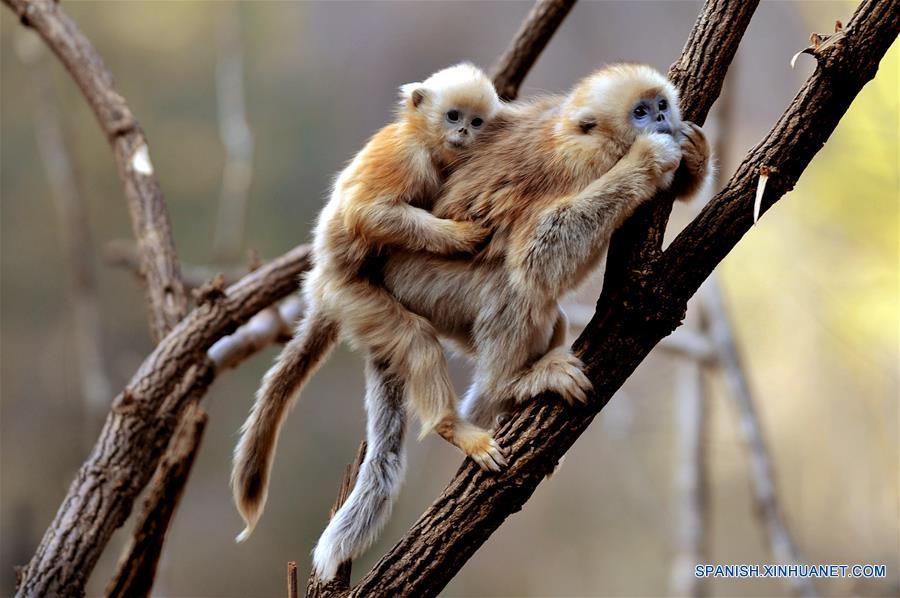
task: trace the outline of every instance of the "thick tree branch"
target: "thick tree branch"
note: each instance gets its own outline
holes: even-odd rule
[[[392,595],[400,592],[423,596],[436,595],[508,515],[520,510],[539,484],[658,341],[677,326],[687,300],[750,225],[755,167],[770,162],[779,168],[779,183],[767,190],[765,206],[769,206],[787,191],[832,131],[854,97],[875,72],[879,61],[897,35],[898,15],[895,3],[867,0],[858,7],[841,44],[833,47],[770,135],[747,158],[725,190],[717,196],[651,270],[649,280],[623,279],[623,284],[611,290],[620,300],[601,302],[595,317],[574,346],[586,365],[586,372],[595,386],[588,406],[571,408],[554,396],[540,396],[515,415],[497,434],[509,455],[510,467],[499,475],[482,472],[472,463],[466,461],[446,489],[394,548],[385,555],[350,593],[355,596]],[[718,23],[715,28],[735,28],[735,23]],[[706,89],[717,89],[720,82],[708,82]],[[695,105],[694,99],[686,98],[687,106]]]
[[[182,412],[188,403],[205,392],[217,372],[215,365],[206,357],[206,351],[218,340],[257,313],[296,290],[298,275],[309,267],[309,247],[301,246],[266,264],[220,293],[211,292],[176,328],[163,339],[134,375],[125,390],[117,397],[93,451],[81,468],[24,574],[18,590],[19,596],[82,595],[86,581],[111,535],[128,517],[134,500],[147,483],[172,435]]]
[[[23,23],[35,29],[63,63],[83,93],[113,149],[119,175],[125,187],[134,233],[141,250],[143,277],[146,283],[151,335],[157,341],[175,326],[188,309],[170,224],[160,187],[153,170],[145,137],[124,99],[115,88],[111,74],[94,48],[54,0],[3,0],[20,18]]]
[[[167,528],[174,514],[196,456],[208,416],[195,401],[186,411],[166,453],[156,472],[142,513],[135,532],[118,565],[116,573],[106,589],[107,596],[116,597],[150,596]]]
[[[523,23],[510,46],[501,57],[494,69],[492,79],[501,99],[510,100],[516,99],[521,84],[547,44],[575,3],[575,0],[538,0]]]

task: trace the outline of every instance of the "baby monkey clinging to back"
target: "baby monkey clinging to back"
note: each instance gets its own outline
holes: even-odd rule
[[[366,279],[374,257],[392,248],[446,255],[473,251],[489,232],[477,224],[437,218],[428,211],[439,190],[444,174],[501,106],[493,85],[483,72],[470,64],[461,64],[439,71],[421,83],[403,85],[397,121],[380,130],[338,176],[329,202],[322,210],[314,234],[314,265],[303,283],[307,311],[294,336],[264,378],[235,452],[232,480],[235,502],[247,525],[237,540],[243,540],[251,533],[263,509],[278,432],[288,409],[302,386],[337,341],[339,331],[353,346],[365,350],[370,358],[404,381],[407,397],[422,422],[423,434],[434,429],[485,468],[497,470],[506,463],[489,432],[460,419],[441,344],[431,323],[404,308],[391,294]],[[372,463],[368,456],[358,476],[376,479],[402,475],[402,463]],[[386,517],[392,501],[385,497],[381,511],[365,515],[375,521],[373,535]],[[383,406],[367,405],[371,425]],[[354,538],[353,544],[364,550],[369,540]],[[345,507],[352,508],[353,495]]]

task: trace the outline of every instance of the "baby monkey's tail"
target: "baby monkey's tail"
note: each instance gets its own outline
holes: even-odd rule
[[[312,307],[301,321],[294,336],[281,352],[276,362],[265,374],[249,416],[242,427],[240,439],[235,449],[231,479],[235,504],[246,524],[245,529],[237,536],[236,541],[244,541],[252,532],[265,506],[268,484],[276,446],[280,429],[287,414],[303,386],[337,342],[338,328],[336,323]]]
[[[374,363],[370,357],[366,366],[367,447],[365,457],[352,490],[346,501],[334,515],[316,545],[313,556],[313,565],[319,577],[324,580],[331,580],[342,562],[356,557],[372,544],[389,516],[404,478],[406,460],[404,441],[406,417],[403,385],[397,377],[389,373],[385,365]]]

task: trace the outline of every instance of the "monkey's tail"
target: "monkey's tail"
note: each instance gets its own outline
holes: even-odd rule
[[[367,391],[366,395],[367,423],[367,446],[365,456],[352,491],[345,502],[334,515],[317,543],[313,555],[313,564],[318,576],[324,580],[332,579],[341,563],[358,556],[372,544],[389,516],[403,481],[406,461],[404,442],[406,418],[403,387],[399,379],[388,372],[386,366],[372,363],[371,358],[367,363]]]
[[[246,524],[245,528],[236,538],[237,543],[246,540],[252,532],[264,508],[267,496],[268,483],[280,429],[287,414],[302,387],[336,344],[338,335],[338,324],[317,310],[311,307],[298,326],[294,336],[281,352],[276,362],[265,374],[249,416],[242,427],[240,440],[235,448],[231,480],[235,504]]]

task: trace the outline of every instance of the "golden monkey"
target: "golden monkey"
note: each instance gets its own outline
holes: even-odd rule
[[[443,351],[433,326],[424,318],[410,312],[380,286],[369,281],[366,275],[386,252],[402,249],[444,255],[472,252],[489,232],[478,224],[437,218],[428,211],[445,174],[502,106],[492,84],[482,71],[469,64],[460,64],[435,73],[423,82],[404,85],[396,121],[377,132],[336,179],[331,198],[320,214],[314,233],[314,263],[303,284],[307,311],[294,336],[264,378],[235,450],[232,482],[235,502],[247,525],[237,541],[248,538],[262,512],[279,430],[293,400],[341,335],[404,382],[408,402],[422,421],[423,435],[433,428],[485,468],[497,470],[506,463],[490,433],[461,419]],[[376,419],[379,406],[367,402],[370,419]]]

